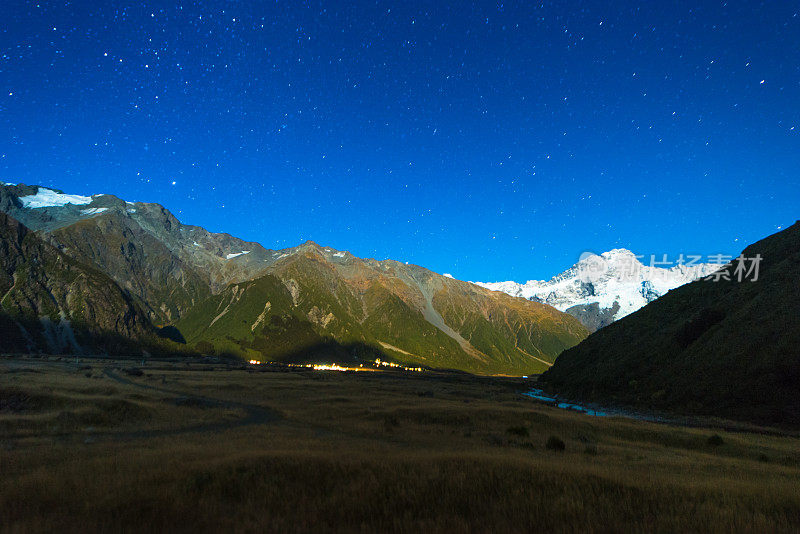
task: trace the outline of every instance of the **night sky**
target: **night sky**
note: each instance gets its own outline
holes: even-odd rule
[[[737,254],[744,246],[800,219],[800,4],[796,2],[578,2],[532,3],[356,2],[187,1],[183,2],[33,2],[3,0],[0,5],[0,181],[52,186],[78,194],[111,193],[127,200],[161,202],[183,221],[259,242],[270,249],[294,246],[308,239],[362,256],[407,261],[470,280],[545,279],[574,263],[582,252],[627,247],[641,254]]]

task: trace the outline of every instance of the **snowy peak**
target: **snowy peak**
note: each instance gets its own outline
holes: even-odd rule
[[[547,281],[531,280],[523,284],[514,282],[478,283],[478,285],[515,296],[547,303],[578,318],[591,330],[596,330],[637,310],[672,289],[713,272],[720,265],[703,263],[669,262],[664,258],[651,257],[645,258],[625,249],[614,249],[601,254],[583,253],[576,264]]]

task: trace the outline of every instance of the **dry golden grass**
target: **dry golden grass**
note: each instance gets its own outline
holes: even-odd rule
[[[451,375],[313,372],[252,372],[160,363],[148,364],[143,377],[128,376],[117,369],[130,364],[93,361],[91,371],[69,362],[0,360],[0,530],[7,532],[149,531],[388,532],[596,532],[625,531],[790,532],[800,530],[800,450],[797,438],[660,425],[624,419],[593,418],[537,404],[521,395],[523,381]],[[565,442],[565,452],[549,450],[544,446],[552,435]]]

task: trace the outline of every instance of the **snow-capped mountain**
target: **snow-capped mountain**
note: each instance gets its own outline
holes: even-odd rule
[[[579,319],[587,328],[594,331],[637,310],[670,290],[701,277],[709,275],[721,266],[717,264],[685,262],[668,268],[646,265],[632,252],[626,249],[615,249],[599,255],[585,253],[576,264],[548,281],[531,280],[523,284],[511,281],[488,283],[476,282],[481,286],[515,296],[546,303]]]

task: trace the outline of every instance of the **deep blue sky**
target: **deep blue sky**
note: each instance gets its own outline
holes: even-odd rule
[[[408,261],[470,280],[547,278],[575,262],[582,251],[626,247],[643,254],[737,254],[743,246],[800,218],[800,5],[796,2],[590,2],[518,3],[354,2],[187,1],[183,2],[33,2],[4,0],[0,6],[0,181],[46,184],[74,193],[110,192],[127,200],[161,202],[183,220],[281,249],[309,239],[363,256]]]

